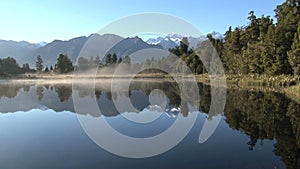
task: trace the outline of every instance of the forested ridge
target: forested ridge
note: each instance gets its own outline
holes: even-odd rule
[[[234,30],[230,27],[226,34],[222,59],[228,73],[234,73],[247,74],[252,73],[273,75],[288,74],[300,75],[300,34],[300,1],[296,0],[287,0],[286,2],[278,6],[275,10],[276,23],[268,16],[256,17],[253,11],[250,12],[248,17],[249,25],[242,27],[236,27]]]
[[[207,36],[210,41],[215,48],[222,61],[226,74],[239,74],[243,75],[250,74],[261,74],[273,76],[276,75],[300,75],[300,0],[288,0],[282,4],[277,6],[275,10],[275,21],[269,16],[265,16],[257,17],[254,11],[249,11],[248,22],[246,26],[237,27],[233,28],[231,25],[227,31],[226,31],[224,39],[214,39],[211,34]],[[197,57],[193,51],[184,50],[185,48],[180,46],[169,51],[179,55],[184,60],[194,73],[205,73],[205,69],[200,66],[199,57]]]

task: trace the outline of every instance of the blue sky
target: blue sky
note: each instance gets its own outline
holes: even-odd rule
[[[29,0],[25,1],[21,0],[3,0],[0,6],[0,39],[21,41],[24,40],[31,42],[38,42],[43,41],[50,42],[56,39],[67,40],[74,37],[81,36],[87,36],[97,31],[106,25],[120,18],[134,14],[146,12],[160,12],[177,16],[184,19],[197,27],[201,32],[206,33],[214,31],[224,33],[230,25],[234,26],[242,26],[248,23],[247,18],[249,11],[254,10],[257,16],[266,15],[274,16],[273,10],[285,0],[153,0],[149,1],[135,0],[108,0],[104,1],[100,0],[88,0],[84,1],[80,0],[65,0],[40,1]]]

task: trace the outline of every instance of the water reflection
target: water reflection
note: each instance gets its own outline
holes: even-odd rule
[[[269,140],[275,140],[273,147],[273,151],[275,155],[280,157],[285,164],[287,168],[300,168],[300,105],[289,99],[281,93],[243,90],[227,90],[227,102],[224,115],[225,121],[231,129],[237,130],[250,138],[244,143],[250,151],[255,151],[258,147],[262,146]],[[61,84],[7,83],[0,83],[0,109],[1,113],[12,113],[22,111],[28,111],[34,109],[43,109],[48,108],[58,112],[66,111],[74,112],[74,108],[71,96],[73,92],[78,92],[80,97],[95,97],[102,110],[102,115],[107,116],[115,116],[119,114],[113,104],[112,99],[118,96],[118,93],[112,93],[110,90],[110,83],[100,83],[95,85],[95,91],[92,93],[78,88],[72,91],[72,84]],[[136,81],[130,85],[130,91],[122,93],[130,98],[136,109],[142,110],[149,105],[148,97],[152,90],[159,89],[163,91],[167,97],[168,101],[168,107],[170,110],[175,107],[181,107],[181,112],[184,116],[188,116],[188,112],[181,103],[178,85],[172,81],[146,82]],[[199,83],[199,89],[201,98],[200,103],[200,110],[205,113],[209,112],[211,98],[210,91],[210,87]],[[90,115],[96,117],[100,116],[94,112],[85,112]]]
[[[300,109],[299,104],[287,98],[282,94],[273,92],[266,92],[244,91],[233,90],[228,92],[228,96],[227,100],[231,102],[226,107],[225,113],[226,121],[232,129],[238,130],[249,136],[249,142],[247,142],[249,150],[253,150],[258,143],[263,144],[265,140],[275,140],[278,142],[274,146],[274,153],[278,156],[280,156],[282,161],[285,163],[287,168],[299,168],[300,164],[299,160],[300,154],[300,141],[299,137],[300,127]]]

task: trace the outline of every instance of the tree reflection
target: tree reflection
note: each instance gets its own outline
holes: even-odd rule
[[[43,99],[44,93],[43,95],[44,90],[43,86],[37,86],[36,89],[36,95],[39,101],[40,101]]]
[[[102,94],[102,91],[100,90],[95,90],[95,95],[97,99],[98,100],[99,100]]]
[[[68,101],[72,94],[72,89],[71,85],[56,85],[55,87],[54,85],[55,91],[57,94],[61,102],[65,102]]]
[[[300,105],[297,103],[287,98],[282,94],[274,92],[267,92],[248,90],[236,90],[232,89],[227,91],[227,103],[225,109],[225,114],[226,121],[232,129],[240,131],[249,137],[249,141],[244,144],[251,150],[255,149],[256,144],[261,143],[266,139],[271,140],[276,140],[276,144],[274,144],[274,153],[285,163],[287,168],[300,168],[299,160],[300,154]],[[126,92],[112,92],[109,84],[104,83],[96,84],[94,92],[85,85],[76,88],[73,92],[77,92],[80,97],[95,97],[99,105],[104,101],[106,105],[102,105],[102,115],[107,116],[115,116],[119,114],[115,107],[109,107],[113,104],[110,99],[121,96],[125,96],[133,99],[133,95],[139,92],[139,97],[134,99],[147,99],[152,90],[157,89],[162,90],[168,99],[170,106],[174,106],[181,107],[181,113],[185,116],[189,115],[188,103],[181,100],[180,89],[176,82],[168,81],[150,82],[137,81],[130,84],[130,90]],[[54,109],[61,103],[60,111],[66,108],[74,113],[72,102],[68,102],[72,94],[72,85],[53,85],[49,84],[45,86],[39,85],[34,88],[33,85],[1,84],[0,96],[1,100],[4,97],[12,99],[17,96],[19,92],[24,94],[24,92],[32,92],[36,94],[39,105],[41,100],[46,107],[50,107]],[[198,83],[201,100],[199,104],[202,112],[209,112],[211,99],[211,87],[203,84]],[[100,116],[94,112],[86,112],[93,116]],[[57,97],[49,94],[49,93],[57,92]],[[188,91],[188,86],[184,86]]]
[[[299,140],[300,126],[300,108],[297,103],[288,99],[283,95],[279,93],[269,92],[264,93],[262,92],[230,90],[232,91],[228,91],[227,100],[229,102],[226,106],[225,111],[226,121],[231,128],[241,131],[250,137],[248,144],[249,150],[253,150],[259,139],[260,140],[268,139],[272,140],[276,138],[277,142],[274,146],[274,152],[277,156],[281,156],[281,160],[285,163],[287,168],[299,168],[300,166],[299,160],[300,154]]]
[[[0,97],[0,98],[5,97],[11,99],[15,97],[18,93],[21,88],[23,88],[23,86],[22,85],[12,84],[3,84],[2,86],[1,84]],[[26,92],[26,89],[23,90]]]

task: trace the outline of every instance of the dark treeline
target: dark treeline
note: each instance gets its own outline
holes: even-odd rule
[[[49,69],[49,67],[44,68],[43,64],[43,60],[41,56],[39,55],[37,56],[36,65],[36,69],[37,73],[42,73],[42,72],[46,73],[50,72],[61,73],[68,73],[73,71],[74,69],[74,67],[71,60],[70,59],[67,54],[59,54],[58,59],[57,57],[57,62],[53,68],[52,64]]]
[[[276,23],[268,16],[257,17],[253,11],[250,12],[248,17],[249,23],[245,26],[233,28],[229,26],[229,30],[225,34],[225,39],[215,39],[209,34],[206,38],[211,42],[222,61],[226,74],[254,74],[277,75],[300,75],[300,0],[288,0],[280,5],[274,10],[277,21]],[[195,52],[188,48],[188,42],[187,38],[183,38],[180,45],[169,51],[180,57],[188,65],[192,72],[197,74],[206,73],[206,71],[199,58]]]
[[[34,72],[41,73],[46,73],[50,72],[57,73],[68,73],[73,71],[74,67],[71,61],[67,55],[65,54],[59,54],[59,55],[57,59],[57,63],[53,66],[48,67],[44,67],[43,62],[42,56],[38,55],[36,60],[35,69],[31,68],[30,67],[28,63],[24,64],[20,67],[16,60],[12,57],[8,57],[6,58],[0,59],[0,75],[3,76],[10,75],[14,75],[28,73],[36,73]]]
[[[247,26],[233,28],[231,26],[225,35],[225,41],[213,39],[211,36],[208,37],[218,52],[222,60],[227,73],[238,74],[257,74],[278,75],[282,74],[291,75],[291,74],[300,75],[300,0],[285,0],[287,1],[280,5],[275,10],[275,17],[277,20],[276,24],[269,16],[266,16],[257,17],[253,11],[250,12],[248,17],[249,23]]]
[[[82,70],[88,70],[88,69],[97,67],[101,68],[106,67],[115,66],[121,63],[130,64],[131,62],[130,58],[127,54],[124,58],[120,57],[118,58],[116,54],[115,53],[111,54],[109,53],[105,56],[105,60],[103,61],[102,62],[99,56],[96,56],[95,58],[92,56],[91,56],[87,58],[85,57],[79,57],[76,66]]]
[[[30,64],[23,64],[22,67],[19,66],[14,58],[10,57],[5,58],[1,59],[0,60],[0,75],[3,76],[17,74],[32,72],[35,72],[35,70],[30,68],[29,65]]]

